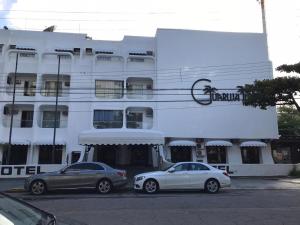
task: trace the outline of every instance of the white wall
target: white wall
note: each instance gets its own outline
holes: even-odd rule
[[[271,139],[278,138],[277,119],[275,108],[271,108],[267,110],[243,106],[241,102],[214,102],[210,105],[206,106],[200,105],[193,100],[190,89],[195,81],[201,78],[207,78],[212,80],[211,86],[218,88],[235,88],[246,83],[252,83],[255,79],[272,78],[272,68],[267,56],[267,50],[265,44],[265,37],[263,34],[211,32],[205,31],[163,30],[158,30],[156,35],[157,45],[157,56],[158,84],[157,88],[182,88],[187,90],[179,90],[167,91],[167,93],[174,94],[183,94],[179,95],[159,96],[159,100],[183,100],[189,102],[157,103],[158,110],[159,130],[163,131],[167,137],[224,138],[231,139],[235,138],[256,139]],[[177,68],[177,70],[165,70],[171,68]],[[230,67],[222,66],[219,65],[234,65]]]

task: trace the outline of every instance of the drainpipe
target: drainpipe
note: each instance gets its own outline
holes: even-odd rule
[[[11,146],[12,132],[13,124],[14,112],[13,114],[15,107],[15,99],[16,83],[17,71],[18,65],[18,61],[19,53],[16,53],[16,60],[15,67],[14,80],[13,91],[13,95],[11,111],[10,127],[9,136],[8,150],[6,160],[6,164],[8,165],[10,161],[11,153]]]
[[[57,75],[56,92],[56,98],[55,111],[54,122],[54,126],[53,143],[52,160],[53,165],[55,162],[55,158],[56,144],[55,146],[56,140],[56,131],[57,119],[58,105],[58,101],[59,85],[60,68],[60,55],[58,55],[58,70]]]

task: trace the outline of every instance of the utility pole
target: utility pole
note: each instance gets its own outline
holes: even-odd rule
[[[265,2],[264,0],[260,0],[261,9],[262,17],[263,32],[265,34],[267,34],[266,20],[265,9]]]
[[[62,56],[58,55],[58,70],[57,74],[56,91],[56,102],[55,107],[54,124],[54,128],[53,141],[53,145],[52,150],[53,148],[52,155],[52,162],[53,164],[55,163],[55,159],[56,143],[55,145],[56,141],[56,134],[57,122],[58,102],[59,87],[60,69],[60,57]]]
[[[263,34],[265,34],[265,38],[267,51],[267,58],[269,59],[268,47],[267,32],[266,18],[265,9],[265,0],[256,0],[260,3],[261,9],[262,18]]]
[[[16,85],[16,81],[18,65],[18,61],[19,53],[16,53],[16,59],[15,68],[13,88],[13,96],[11,110],[10,128],[9,133],[9,139],[7,155],[6,160],[6,164],[8,165],[10,161],[11,153],[11,144],[12,134],[13,122],[15,106],[15,99]]]

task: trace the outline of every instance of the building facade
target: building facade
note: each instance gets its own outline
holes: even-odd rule
[[[144,37],[126,36],[120,41],[108,41],[92,40],[81,34],[41,32],[9,30],[0,30],[0,80],[1,84],[0,103],[0,160],[2,164],[2,176],[18,173],[22,175],[29,165],[32,172],[52,170],[79,160],[100,161],[116,167],[161,167],[171,162],[188,161],[202,161],[227,169],[233,175],[285,175],[292,165],[275,165],[271,152],[271,141],[278,138],[276,109],[271,107],[267,110],[243,106],[243,93],[238,87],[258,79],[272,79],[272,65],[267,56],[266,38],[264,34],[216,32],[184,30],[158,29],[155,37]],[[10,169],[8,165],[23,165],[18,167]]]

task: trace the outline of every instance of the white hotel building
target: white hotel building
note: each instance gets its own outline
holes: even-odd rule
[[[18,172],[14,168],[10,170],[7,165],[39,165],[41,170],[49,171],[78,160],[101,161],[116,167],[156,167],[179,161],[201,161],[220,166],[226,166],[233,175],[286,175],[293,165],[275,165],[271,153],[270,140],[278,138],[276,108],[265,110],[244,106],[237,87],[258,79],[272,78],[272,65],[268,58],[266,36],[260,33],[238,33],[158,29],[155,37],[144,37],[126,36],[120,41],[106,41],[92,40],[83,34],[58,33],[9,30],[0,30],[0,80],[1,84],[0,101],[0,159],[2,166],[2,177],[14,175]],[[215,93],[210,94],[203,91],[209,85],[218,89]],[[7,162],[8,143],[11,138],[10,158]],[[53,150],[54,129],[56,150]],[[16,88],[14,104],[13,97],[14,84]],[[56,93],[58,93],[57,114],[56,110]],[[18,175],[24,175],[24,171],[20,169]],[[10,129],[13,114],[13,123]]]

